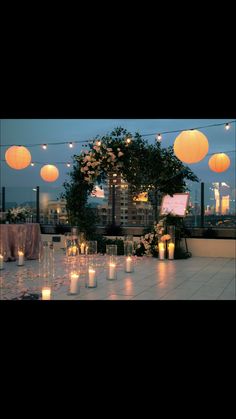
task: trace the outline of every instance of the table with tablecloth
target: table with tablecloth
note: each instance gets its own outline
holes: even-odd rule
[[[39,256],[39,251],[41,239],[41,234],[40,225],[36,223],[28,223],[24,224],[0,224],[0,251],[3,252],[5,261],[13,261],[17,259],[18,255],[18,249],[23,247],[25,259],[37,259]]]

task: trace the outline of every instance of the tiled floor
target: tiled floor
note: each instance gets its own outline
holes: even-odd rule
[[[99,257],[98,276],[98,286],[94,289],[87,289],[84,285],[84,275],[80,275],[80,294],[72,296],[68,294],[69,284],[69,268],[62,253],[56,251],[55,258],[55,273],[52,285],[53,300],[235,300],[236,295],[235,288],[235,259],[221,258],[208,258],[194,257],[186,260],[162,261],[151,257],[137,258],[135,265],[135,272],[131,274],[125,274],[123,269],[124,257],[119,257],[118,279],[114,281],[106,281],[104,257]],[[26,261],[25,267],[17,267],[14,262],[5,263],[5,269],[0,272],[0,299],[8,299],[19,298],[24,292],[41,294],[42,282],[39,275],[39,265],[37,261]],[[80,264],[77,262],[77,269]]]

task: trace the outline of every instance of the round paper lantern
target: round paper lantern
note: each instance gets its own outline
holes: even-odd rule
[[[206,136],[201,132],[197,130],[188,130],[180,133],[175,140],[174,145],[174,153],[182,162],[190,164],[199,162],[207,155],[209,147],[208,141]]]
[[[26,147],[22,146],[10,146],[12,147],[8,148],[5,154],[5,159],[8,165],[12,168],[17,170],[21,170],[24,169],[30,165],[31,161],[31,155],[29,151]]]
[[[210,158],[208,163],[210,168],[212,171],[220,173],[226,171],[230,166],[230,158],[224,153],[218,153],[216,154],[215,154]]]
[[[40,171],[40,174],[43,180],[47,182],[52,182],[56,181],[59,176],[59,171],[56,166],[52,165],[46,165],[42,167]]]

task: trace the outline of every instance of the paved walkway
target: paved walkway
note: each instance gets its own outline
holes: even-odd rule
[[[70,266],[61,251],[55,253],[55,271],[52,283],[52,300],[235,300],[236,295],[235,288],[235,259],[221,258],[207,258],[195,257],[185,260],[163,261],[150,257],[137,258],[135,264],[135,272],[131,274],[126,274],[123,269],[124,257],[119,257],[118,279],[114,281],[106,281],[105,269],[106,265],[105,256],[98,257],[98,286],[94,289],[85,289],[84,265],[76,261],[76,269],[81,268],[80,281],[80,291],[78,295],[68,295]],[[34,293],[41,296],[42,281],[39,274],[39,263],[35,261],[27,261],[23,267],[17,267],[15,262],[6,263],[4,271],[0,271],[0,298],[3,300],[20,299],[23,294]]]

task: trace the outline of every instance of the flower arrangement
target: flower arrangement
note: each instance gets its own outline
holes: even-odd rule
[[[102,172],[110,172],[121,169],[122,165],[123,167],[122,157],[124,153],[121,148],[116,146],[110,147],[104,142],[98,140],[92,147],[89,152],[88,149],[75,159],[80,163],[80,170],[84,175],[84,180],[89,183],[94,183],[99,176],[100,176]]]
[[[170,239],[170,235],[164,235],[165,229],[165,225],[166,217],[163,217],[159,222],[154,224],[153,230],[151,233],[147,233],[145,236],[141,236],[140,241],[137,246],[135,252],[136,256],[144,256],[142,255],[151,256],[158,256],[158,243],[161,239],[161,241],[165,241]]]
[[[24,222],[28,216],[32,214],[32,210],[31,208],[27,206],[23,207],[19,206],[19,207],[12,208],[8,210],[6,217],[6,220],[12,222]]]

